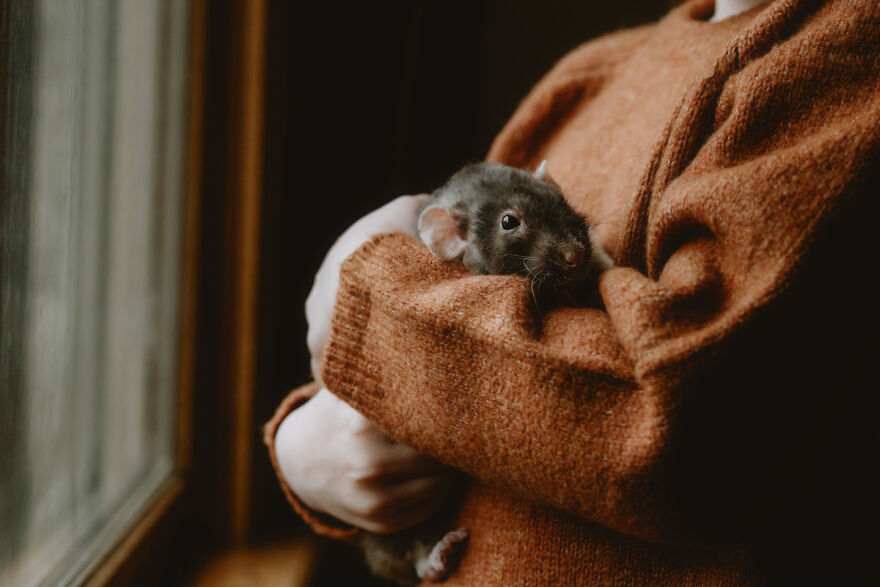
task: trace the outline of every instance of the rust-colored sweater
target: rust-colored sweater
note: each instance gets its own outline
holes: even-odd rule
[[[534,89],[496,140],[487,159],[531,169],[544,158],[572,204],[596,223],[601,242],[617,261],[598,281],[604,308],[560,308],[538,316],[527,280],[518,276],[470,276],[460,264],[440,261],[415,240],[402,234],[379,235],[345,262],[322,376],[329,387],[393,437],[468,473],[475,479],[452,526],[467,525],[473,534],[466,555],[448,585],[735,585],[818,577],[853,578],[880,563],[860,527],[876,523],[877,387],[871,372],[876,346],[856,337],[861,330],[877,337],[871,274],[876,267],[876,205],[880,159],[880,12],[876,0],[778,0],[717,23],[709,23],[712,1],[695,0],[678,7],[656,25],[620,32],[586,44],[565,57]],[[343,537],[347,532],[297,506],[319,531]],[[267,442],[295,401],[292,395],[267,428]]]

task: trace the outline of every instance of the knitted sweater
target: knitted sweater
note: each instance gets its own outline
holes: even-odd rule
[[[860,344],[853,332],[877,324],[866,258],[872,250],[880,158],[880,8],[875,0],[778,0],[717,23],[709,23],[712,1],[695,0],[678,7],[659,23],[606,36],[572,51],[536,86],[495,141],[487,159],[529,169],[545,158],[571,204],[594,222],[601,242],[617,263],[598,279],[603,307],[561,308],[538,314],[527,279],[517,276],[472,276],[458,263],[440,261],[406,234],[379,235],[344,263],[323,374],[325,384],[393,437],[474,477],[453,526],[468,526],[473,538],[449,585],[605,584],[610,585],[737,585],[805,576],[861,576],[867,542],[858,529],[863,517],[877,521],[871,471],[877,460],[876,394],[868,389],[874,347]],[[297,506],[317,530],[343,537],[349,533]],[[267,428],[267,442],[298,396],[291,396]]]

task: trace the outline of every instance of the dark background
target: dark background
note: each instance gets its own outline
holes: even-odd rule
[[[599,35],[660,18],[673,3],[669,0],[570,1],[478,0],[463,2],[399,2],[346,4],[269,0],[266,60],[260,259],[255,414],[249,539],[257,541],[306,530],[283,497],[258,431],[289,390],[310,380],[303,305],[323,256],[341,232],[357,219],[398,195],[432,191],[463,164],[483,159],[493,139],[532,86],[569,50]],[[217,521],[225,511],[233,395],[227,368],[231,296],[228,284],[234,282],[236,193],[229,185],[229,170],[236,169],[236,145],[230,143],[241,91],[232,72],[241,58],[237,31],[239,5],[234,0],[215,0],[208,3],[201,203],[199,296],[192,496],[198,496],[188,507],[194,526],[217,527],[217,542],[224,534]],[[340,553],[341,545],[327,543],[322,550],[335,561],[357,559],[357,554]],[[360,579],[331,576],[319,578],[316,584],[343,584]],[[320,572],[346,565],[318,565]]]

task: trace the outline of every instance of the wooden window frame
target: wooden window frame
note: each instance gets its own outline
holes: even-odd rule
[[[198,302],[198,242],[200,225],[202,130],[203,126],[205,49],[207,0],[191,0],[189,17],[186,112],[183,221],[180,303],[178,333],[177,414],[174,473],[160,486],[153,501],[117,544],[77,582],[90,586],[143,584],[166,568],[160,560],[169,557],[170,549],[164,546],[171,543],[183,511],[185,494],[188,486],[192,449],[192,405],[196,349],[195,345],[197,328],[196,309]]]
[[[176,398],[176,424],[174,444],[175,471],[155,491],[151,502],[131,525],[123,536],[100,560],[92,561],[70,578],[72,584],[93,586],[151,584],[151,578],[161,576],[150,569],[166,570],[160,561],[169,557],[172,549],[167,546],[175,543],[173,532],[181,520],[190,481],[193,429],[193,411],[194,367],[196,358],[199,248],[201,190],[205,87],[204,80],[208,0],[190,0],[188,30],[185,42],[188,48],[187,74],[188,79],[185,112],[186,127],[182,135],[185,141],[182,238],[178,335],[178,360]],[[5,155],[5,136],[9,125],[4,117],[0,117],[0,157]],[[9,25],[7,7],[4,3],[0,8],[0,31],[6,32]],[[0,53],[8,55],[9,39],[5,33],[0,38]],[[7,84],[3,84],[0,94],[0,111],[5,112]],[[0,59],[0,79],[5,80],[8,74],[5,59]]]
[[[241,544],[249,537],[252,514],[252,480],[253,438],[257,432],[254,411],[262,176],[264,81],[267,0],[228,3],[191,0],[189,42],[183,251],[179,343],[176,468],[144,515],[83,582],[88,587],[160,584],[179,577],[208,548],[221,544]],[[210,193],[205,177],[217,165],[208,142],[208,125],[218,125],[217,116],[210,117],[208,102],[217,91],[227,91],[226,122],[219,131],[226,161],[225,194]],[[206,305],[215,304],[216,314],[232,317],[224,326],[219,365],[215,366],[201,347]],[[200,280],[209,261],[224,267],[221,292]],[[218,243],[202,229],[215,215],[219,201],[224,231]],[[204,420],[218,419],[228,434],[221,442],[205,442],[205,437],[216,437],[216,425],[205,425]],[[194,410],[199,397],[214,396],[219,399],[208,409]],[[210,389],[212,378],[203,375],[210,370],[226,382],[221,390]],[[224,88],[217,88],[209,70],[224,70]],[[207,487],[222,499],[202,499]],[[205,444],[213,446],[211,454],[206,454]],[[222,53],[217,46],[228,46]]]

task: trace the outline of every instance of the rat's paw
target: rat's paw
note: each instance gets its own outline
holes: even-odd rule
[[[435,544],[427,556],[416,561],[416,570],[420,579],[436,582],[443,580],[453,571],[465,549],[469,536],[469,531],[465,528],[459,528],[449,532]]]

